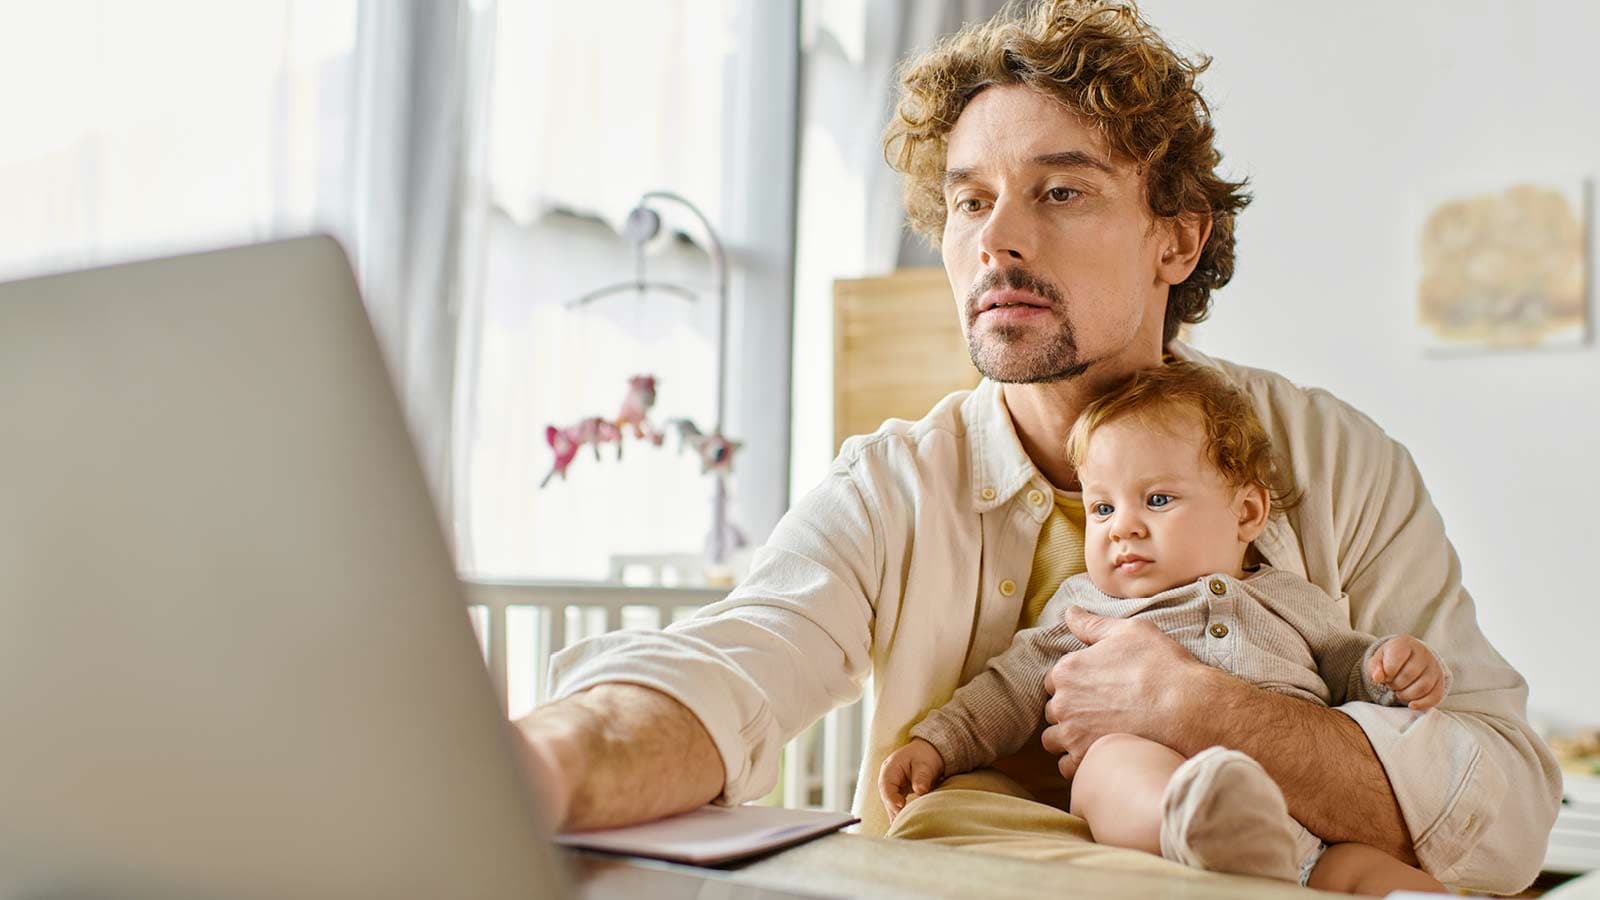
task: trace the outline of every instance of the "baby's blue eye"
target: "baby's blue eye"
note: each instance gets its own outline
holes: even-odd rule
[[[1148,506],[1153,509],[1161,508],[1169,504],[1172,499],[1170,495],[1157,493],[1151,495],[1147,502]]]
[[[1094,514],[1101,517],[1108,516],[1114,511],[1110,504],[1101,502],[1093,505],[1091,509]]]

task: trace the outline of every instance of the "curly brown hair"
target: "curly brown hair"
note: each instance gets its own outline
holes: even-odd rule
[[[1180,324],[1202,322],[1209,312],[1211,292],[1229,282],[1235,265],[1234,217],[1250,202],[1246,180],[1228,181],[1215,173],[1220,161],[1208,107],[1195,82],[1211,63],[1207,56],[1191,61],[1173,50],[1141,15],[1134,0],[1045,0],[1030,6],[1010,4],[988,22],[969,24],[920,57],[901,63],[901,97],[883,140],[885,161],[904,176],[905,204],[910,226],[938,249],[947,215],[942,186],[948,135],[967,103],[987,86],[1023,84],[1053,97],[1101,131],[1114,153],[1142,168],[1148,206],[1156,219],[1208,215],[1213,226],[1193,273],[1170,290],[1164,325],[1164,342],[1176,337]]]
[[[1095,399],[1081,413],[1069,433],[1066,446],[1067,459],[1075,469],[1082,465],[1093,432],[1115,421],[1135,418],[1170,427],[1175,421],[1199,422],[1205,441],[1203,452],[1227,482],[1236,487],[1258,485],[1269,494],[1273,514],[1285,512],[1299,504],[1302,498],[1284,461],[1278,457],[1249,397],[1213,368],[1189,362],[1176,362],[1139,371]]]

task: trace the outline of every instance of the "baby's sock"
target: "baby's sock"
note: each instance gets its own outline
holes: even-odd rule
[[[1160,844],[1163,857],[1188,865],[1211,871],[1297,881],[1300,876],[1299,834],[1305,830],[1289,815],[1280,788],[1257,762],[1240,752],[1214,746],[1185,761],[1172,776],[1164,793]]]

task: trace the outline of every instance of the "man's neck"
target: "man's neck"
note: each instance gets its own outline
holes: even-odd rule
[[[1027,384],[1005,384],[1001,386],[1014,428],[1025,452],[1040,471],[1056,488],[1063,490],[1079,490],[1077,474],[1066,458],[1066,440],[1072,426],[1083,409],[1111,383],[1142,368],[1160,365],[1161,357],[1159,348],[1155,353],[1134,363],[1119,361],[1114,365],[1109,361],[1102,362],[1080,377],[1058,382]]]

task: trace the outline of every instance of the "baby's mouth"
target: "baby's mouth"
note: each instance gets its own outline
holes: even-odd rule
[[[1153,565],[1153,560],[1134,554],[1124,554],[1116,557],[1113,562],[1114,569],[1117,573],[1126,575],[1135,574]]]

